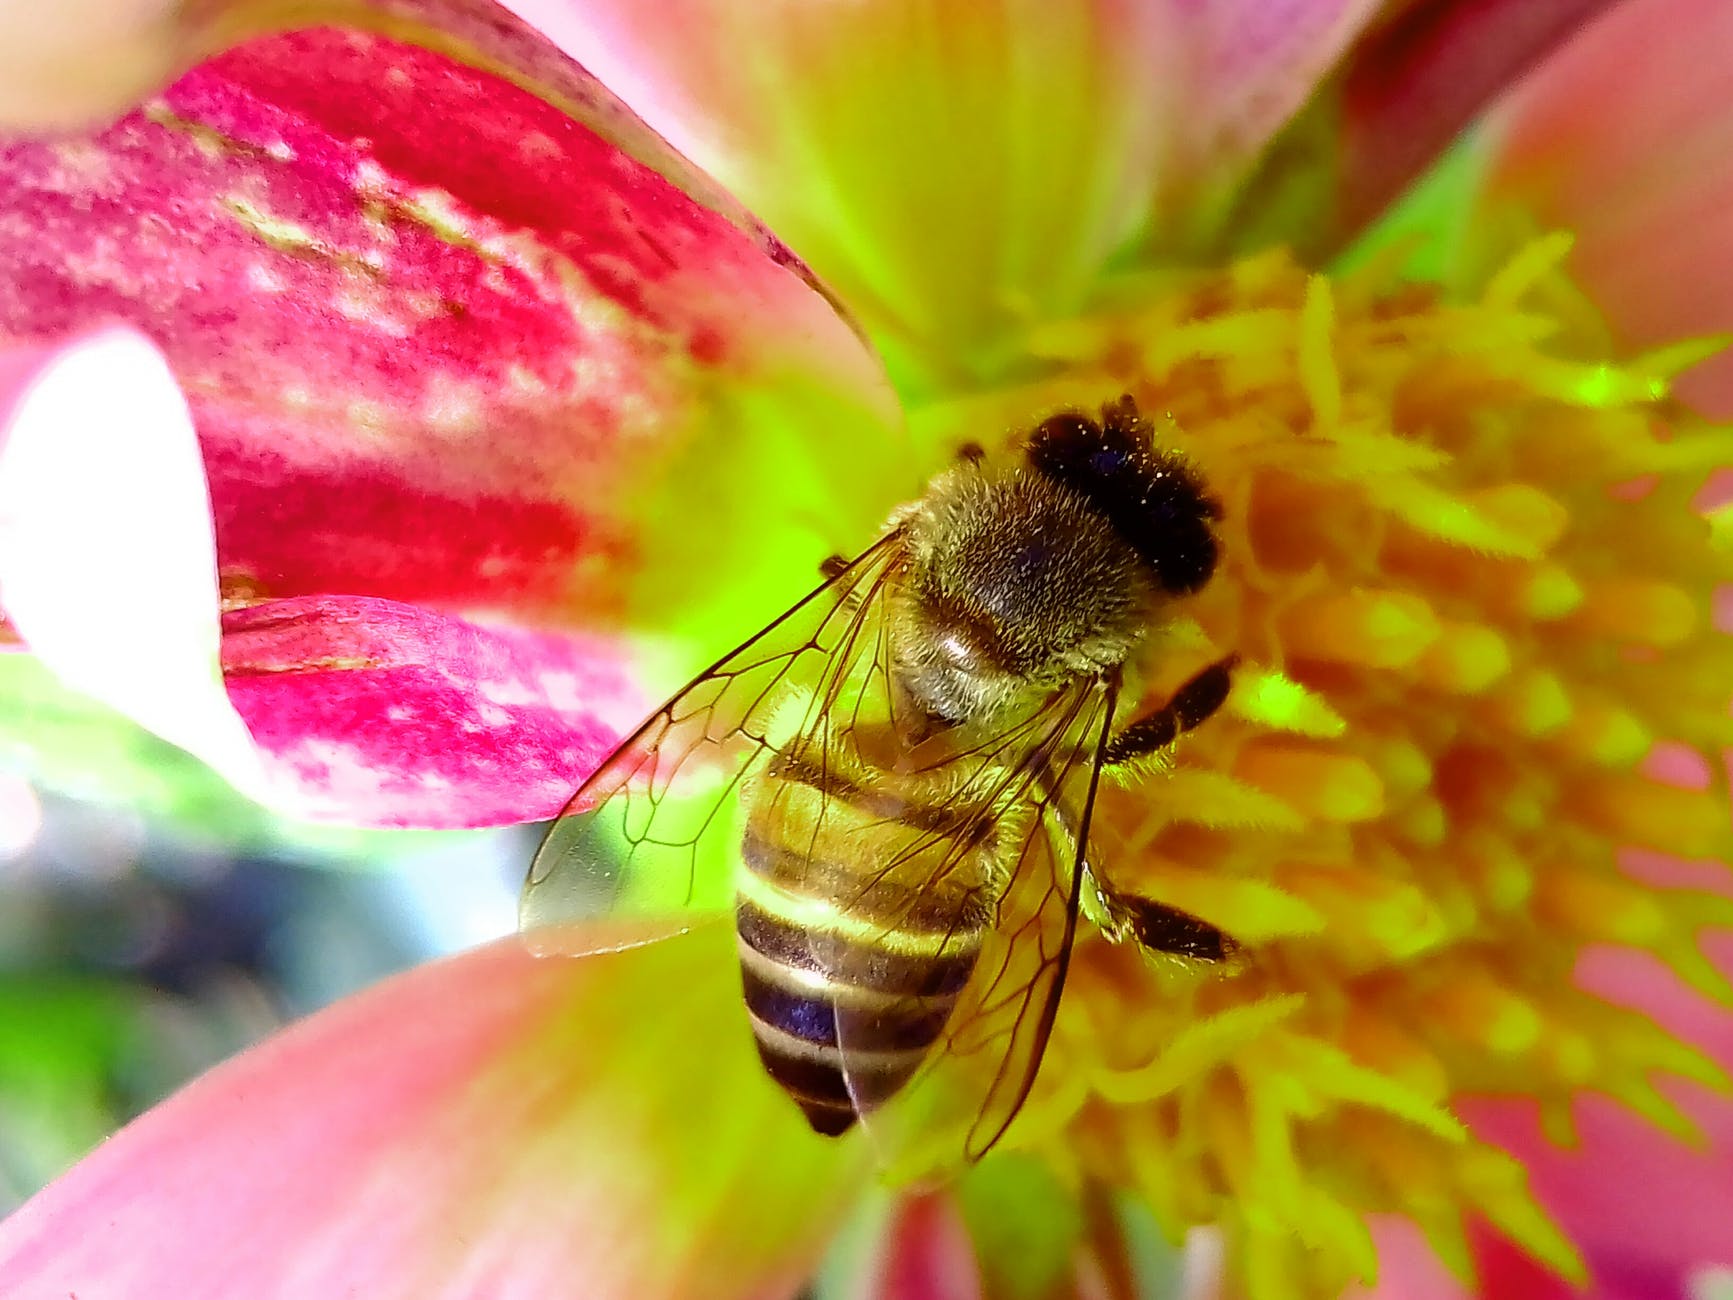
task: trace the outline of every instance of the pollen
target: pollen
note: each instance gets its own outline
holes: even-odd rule
[[[1220,1225],[1242,1289],[1256,1300],[1333,1295],[1377,1270],[1367,1216],[1393,1212],[1417,1222],[1446,1263],[1468,1275],[1467,1221],[1478,1216],[1566,1279],[1583,1279],[1579,1255],[1530,1197],[1520,1164],[1477,1138],[1456,1112],[1465,1094],[1509,1094],[1537,1102],[1550,1132],[1569,1138],[1571,1100],[1585,1090],[1612,1096],[1675,1135],[1693,1130],[1662,1089],[1669,1075],[1725,1088],[1717,1067],[1637,1012],[1601,1001],[1572,978],[1586,945],[1623,944],[1650,952],[1711,999],[1733,995],[1697,945],[1705,927],[1733,925],[1733,900],[1711,891],[1659,886],[1621,872],[1621,849],[1728,861],[1729,648],[1711,610],[1731,560],[1699,498],[1709,469],[1733,461],[1733,440],[1666,397],[1671,374],[1705,355],[1699,345],[1621,361],[1564,277],[1564,239],[1537,240],[1468,296],[1401,282],[1374,265],[1332,280],[1276,252],[1125,294],[1139,306],[1040,328],[1032,337],[1029,387],[926,411],[921,429],[943,442],[1035,408],[1088,407],[1127,391],[1223,501],[1221,568],[1184,612],[1198,631],[1163,642],[1145,708],[1202,664],[1232,652],[1241,662],[1228,707],[1183,741],[1166,771],[1100,797],[1102,868],[1115,885],[1195,912],[1240,942],[1225,970],[1188,968],[1091,935],[1080,940],[1046,1066],[1010,1143],[1035,1148],[1078,1184],[1117,1187],[1150,1203],[1176,1240],[1191,1225]]]

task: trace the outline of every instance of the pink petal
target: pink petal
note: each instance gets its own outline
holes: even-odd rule
[[[1683,1292],[1685,1275],[1701,1265],[1733,1263],[1733,1100],[1687,1085],[1663,1087],[1701,1127],[1707,1142],[1698,1150],[1659,1133],[1648,1120],[1601,1096],[1582,1099],[1574,1111],[1581,1149],[1561,1151],[1540,1135],[1529,1108],[1501,1102],[1479,1103],[1474,1116],[1478,1130],[1516,1154],[1530,1169],[1535,1193],[1583,1247],[1591,1268],[1610,1296],[1625,1300],[1653,1294]],[[1701,1048],[1725,1068],[1733,1068],[1733,1015],[1689,990],[1656,959],[1630,950],[1608,949],[1590,954],[1579,977],[1584,984],[1609,1000],[1641,1009],[1676,1036]],[[1705,949],[1724,972],[1733,968],[1733,950],[1724,934],[1705,939]]]
[[[165,351],[190,402],[210,470],[224,583],[244,599],[342,592],[569,624],[648,615],[642,604],[709,587],[731,559],[801,585],[827,548],[859,544],[895,493],[863,499],[893,457],[894,406],[875,361],[787,252],[728,202],[705,207],[638,158],[645,155],[713,199],[715,193],[558,52],[496,10],[456,1],[383,6],[440,18],[448,30],[421,33],[467,57],[504,68],[563,108],[441,55],[363,32],[324,28],[256,42],[193,71],[148,110],[87,141],[10,146],[0,178],[0,333],[39,339],[113,317],[134,322]],[[777,527],[771,468],[804,456],[817,463],[797,541],[714,528],[757,509]]]
[[[582,961],[534,960],[510,942],[426,967],[335,1006],[212,1072],[129,1127],[0,1226],[0,1293],[21,1300],[234,1300],[513,1298],[764,1297],[793,1294],[860,1177],[853,1148],[816,1139],[756,1063],[732,978],[730,937],[715,926],[695,936]]]
[[[1417,1226],[1410,1220],[1395,1216],[1386,1216],[1373,1221],[1373,1232],[1378,1254],[1378,1278],[1373,1287],[1352,1286],[1343,1300],[1469,1300],[1470,1293],[1442,1264]]]
[[[223,663],[229,694],[261,749],[276,787],[298,791],[297,811],[306,816],[380,827],[475,827],[552,817],[649,704],[617,646],[592,637],[548,635],[504,627],[483,627],[429,610],[374,598],[334,596],[271,602],[231,613],[224,620]]]
[[[731,0],[687,0],[651,6],[628,0],[591,0],[564,10],[543,0],[516,1],[674,144],[738,193],[839,289],[896,359],[927,372],[991,365],[993,344],[1036,314],[1074,307],[1108,256],[1147,213],[1180,104],[1181,36],[1168,5],[1106,0],[1056,5],[1040,0],[971,4],[902,0],[879,4],[735,3]]]
[[[1476,1295],[1482,1300],[1575,1300],[1581,1293],[1514,1245],[1482,1228],[1471,1231],[1470,1236],[1475,1251]],[[1622,1289],[1609,1289],[1606,1277],[1597,1277],[1596,1300],[1657,1300],[1672,1293],[1672,1288],[1659,1286],[1630,1293]]]
[[[161,357],[137,335],[111,329],[66,347],[0,351],[0,599],[19,638],[66,682],[202,758],[245,792],[301,816],[374,826],[464,827],[551,817],[648,704],[619,645],[601,638],[486,627],[416,606],[363,597],[305,597],[236,609],[220,620],[214,550],[204,478],[186,407]]]
[[[1584,1253],[1596,1286],[1591,1294],[1611,1300],[1639,1300],[1687,1294],[1686,1278],[1712,1265],[1733,1266],[1733,1098],[1661,1078],[1661,1091],[1698,1124],[1706,1142],[1692,1147],[1660,1132],[1649,1120],[1602,1096],[1584,1096],[1573,1108],[1579,1146],[1563,1150],[1543,1134],[1532,1104],[1505,1098],[1470,1098],[1464,1108],[1480,1134],[1515,1154],[1530,1171],[1532,1192]],[[1636,1008],[1728,1069],[1733,1069],[1733,1014],[1690,990],[1656,958],[1631,950],[1605,947],[1589,953],[1578,974],[1579,982],[1610,1002]],[[1379,1231],[1381,1278],[1373,1295],[1388,1300],[1455,1300],[1470,1293],[1448,1276],[1412,1225],[1386,1224]],[[1470,1235],[1481,1286],[1474,1293],[1495,1300],[1566,1297],[1578,1294],[1518,1249],[1483,1227]],[[1689,864],[1633,851],[1630,866],[1642,880],[1732,890],[1719,864]],[[1723,972],[1733,970],[1733,946],[1725,935],[1711,933],[1703,942],[1706,953]]]
[[[1189,53],[1185,109],[1176,123],[1181,139],[1181,157],[1192,184],[1211,196],[1239,179],[1247,166],[1300,107],[1381,6],[1379,0],[1169,0],[1182,16]]]
[[[204,474],[186,405],[160,355],[136,333],[110,328],[55,348],[0,348],[0,600],[12,631],[64,681],[198,756],[257,798],[271,792],[246,729],[224,693],[218,660],[220,634],[215,550]]]
[[[1579,1103],[1576,1118],[1582,1141],[1581,1151],[1566,1153],[1552,1149],[1536,1131],[1528,1114],[1502,1110],[1480,1112],[1478,1127],[1529,1165],[1536,1193],[1583,1249],[1591,1271],[1610,1298],[1633,1300],[1648,1296],[1683,1294],[1686,1276],[1707,1264],[1733,1265],[1733,1244],[1726,1227],[1733,1218],[1733,1153],[1723,1140],[1714,1151],[1695,1152],[1658,1136],[1647,1121],[1598,1098]],[[1500,1243],[1487,1251],[1497,1273],[1513,1267]],[[1490,1293],[1513,1298],[1529,1293],[1509,1285]]]
[[[862,1300],[980,1300],[983,1294],[980,1273],[971,1239],[954,1198],[941,1192],[904,1195],[894,1203],[870,1283],[862,1290]]]
[[[1733,105],[1733,8],[1719,0],[1628,0],[1582,34],[1520,89],[1499,116],[1491,199],[1521,204],[1541,223],[1576,231],[1572,269],[1632,348],[1733,330]],[[1680,394],[1717,417],[1733,416],[1733,356],[1724,354],[1701,365],[1678,385]]]
[[[1340,158],[1331,235],[1336,245],[1359,231],[1437,159],[1450,142],[1510,84],[1541,61],[1613,0],[1419,0],[1401,7],[1356,48],[1345,64],[1341,88]]]

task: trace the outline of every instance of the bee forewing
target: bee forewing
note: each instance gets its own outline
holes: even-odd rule
[[[520,928],[530,949],[539,955],[578,955],[633,946],[676,934],[698,919],[723,912],[729,904],[730,868],[725,834],[705,837],[708,822],[732,824],[730,800],[714,790],[677,792],[657,788],[652,772],[657,754],[622,749],[579,794],[596,805],[588,811],[565,815],[551,826],[534,859],[520,899]],[[641,935],[626,942],[611,942],[591,933],[600,917],[637,922],[621,933]]]
[[[894,533],[883,538],[846,569],[693,680],[628,737],[578,791],[551,827],[534,857],[520,899],[520,930],[532,952],[552,955],[606,951],[667,937],[730,907],[740,840],[739,789],[755,767],[774,750],[772,723],[781,702],[826,680],[850,649],[874,643],[862,630],[897,539]],[[614,943],[592,927],[600,917],[635,919],[640,937]]]
[[[686,934],[722,922],[720,917],[605,917],[574,924],[545,926],[523,933],[522,941],[532,954],[539,957],[582,957],[618,952]]]
[[[977,931],[958,930],[937,952],[965,973],[960,995],[927,1059],[909,1083],[887,1101],[884,1090],[888,1024],[875,1008],[837,1003],[836,1027],[844,1074],[861,1120],[892,1180],[921,1177],[978,1160],[997,1143],[1022,1107],[1034,1083],[1057,1012],[1079,913],[1079,856],[1074,839],[1059,828],[1053,811],[1062,796],[1081,809],[1086,827],[1111,708],[1111,696],[1090,688],[1087,696],[1064,703],[1056,715],[1063,720],[1011,769],[1017,784],[1006,792],[1022,804],[1022,815],[1003,856],[1005,883],[990,923]],[[943,993],[943,976],[924,992]]]
[[[981,1159],[1000,1139],[1023,1106],[1037,1075],[1058,1007],[1075,929],[1075,881],[1069,861],[1052,857],[1046,829],[1033,828],[1010,891],[1002,901],[998,925],[983,933],[975,969],[950,1021],[920,1073],[899,1096],[881,1107],[875,1092],[875,1068],[867,1046],[880,1036],[877,1025],[840,1007],[837,1033],[848,1079],[865,1127],[892,1179],[925,1177]]]

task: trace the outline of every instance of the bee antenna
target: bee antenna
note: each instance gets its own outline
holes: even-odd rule
[[[1142,442],[1148,442],[1148,426],[1131,394],[1127,393],[1102,405],[1101,412],[1101,425],[1106,432]]]

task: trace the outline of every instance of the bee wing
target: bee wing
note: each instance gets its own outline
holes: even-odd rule
[[[878,654],[885,571],[899,549],[900,533],[890,533],[771,624],[693,679],[626,738],[577,791],[550,827],[532,861],[520,898],[520,933],[539,955],[574,955],[634,946],[686,930],[694,918],[721,911],[730,904],[735,853],[726,836],[741,783],[773,747],[772,717],[796,689],[810,689],[810,705],[802,730],[812,727],[843,681],[858,672],[865,656]],[[585,924],[599,917],[619,918],[624,924],[604,928]]]
[[[870,1050],[885,1038],[874,1016],[839,1003],[835,1008],[838,1042],[855,1107],[893,1173],[915,1173],[981,1159],[1000,1139],[1030,1094],[1060,1003],[1079,915],[1083,854],[1113,711],[1114,688],[1091,683],[1058,696],[1032,734],[1017,741],[1021,751],[993,799],[998,805],[1022,809],[1015,840],[1004,853],[1005,883],[962,996],[921,1071],[902,1094],[880,1108],[871,1086],[877,1067]],[[1064,834],[1057,817],[1061,801],[1078,810],[1078,836]],[[973,942],[972,934],[958,933],[958,950]]]

